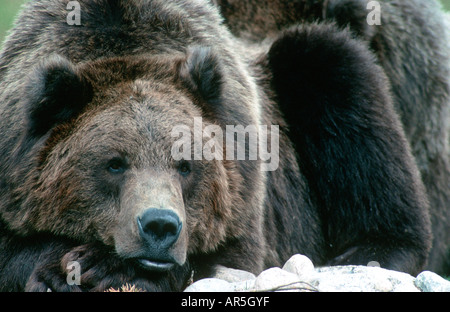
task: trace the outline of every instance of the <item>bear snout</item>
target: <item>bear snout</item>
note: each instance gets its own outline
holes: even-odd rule
[[[137,218],[137,226],[139,230],[139,234],[147,250],[144,257],[137,259],[139,264],[146,269],[154,271],[164,271],[169,270],[173,267],[175,263],[179,264],[183,264],[172,251],[177,249],[176,242],[178,241],[183,225],[177,213],[170,209],[158,208],[149,208],[143,212],[141,216]]]
[[[141,237],[151,245],[159,249],[168,249],[176,242],[180,234],[182,227],[182,223],[176,213],[171,210],[167,209],[149,208],[151,209],[146,210],[142,216],[137,218],[138,226]]]

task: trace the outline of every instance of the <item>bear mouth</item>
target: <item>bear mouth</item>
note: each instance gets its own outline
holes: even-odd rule
[[[163,262],[149,259],[141,258],[137,260],[137,264],[138,263],[140,267],[148,271],[159,272],[166,272],[172,269],[175,265],[175,263],[171,262]]]

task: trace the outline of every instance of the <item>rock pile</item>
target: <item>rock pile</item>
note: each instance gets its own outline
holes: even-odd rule
[[[198,281],[187,288],[185,292],[253,292],[284,291],[313,292],[450,292],[450,282],[434,273],[426,271],[419,274],[416,278],[408,274],[384,269],[377,267],[377,263],[371,263],[367,266],[342,266],[315,268],[313,264],[307,257],[300,255],[295,255],[281,268],[270,268],[257,276],[248,272],[223,267],[219,267],[213,277]]]

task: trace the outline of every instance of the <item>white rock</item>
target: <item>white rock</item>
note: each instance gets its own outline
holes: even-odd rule
[[[198,281],[194,283],[188,287],[183,291],[188,292],[233,292],[234,288],[231,283],[228,282],[220,279],[214,278],[207,278]]]
[[[379,267],[379,263],[371,262],[369,266],[342,266],[315,268],[312,263],[307,257],[300,255],[294,255],[282,268],[272,268],[264,271],[256,278],[254,274],[244,271],[218,266],[213,277],[198,281],[187,288],[186,292],[221,292],[276,291],[310,291],[333,292],[417,292],[421,291],[432,292],[450,292],[450,282],[431,272],[423,272],[417,278],[405,273],[387,270]]]
[[[311,260],[307,257],[303,255],[295,255],[289,259],[285,264],[282,269],[288,272],[295,274],[299,277],[299,279],[303,281],[307,281],[311,279],[314,275],[315,273],[314,266]]]
[[[418,275],[415,281],[415,285],[424,292],[450,292],[450,281],[448,281],[443,278],[435,273],[429,271],[425,271]]]
[[[306,289],[304,288],[310,288],[304,282],[300,281],[300,278],[295,274],[286,271],[279,268],[271,268],[267,270],[262,272],[256,279],[254,289],[257,291],[301,291]]]
[[[242,282],[256,279],[255,275],[251,273],[246,271],[228,268],[224,266],[218,265],[217,265],[215,269],[215,272],[213,276],[210,277],[215,278],[217,278],[232,283]]]
[[[237,282],[231,284],[233,288],[234,292],[248,292],[254,290],[255,286],[256,278],[248,280],[245,281]]]
[[[316,269],[317,273],[312,282],[313,286],[317,287],[319,291],[326,292],[420,292],[414,285],[414,277],[408,274],[399,272],[391,271],[376,267],[356,266],[337,266],[335,267],[327,267]]]

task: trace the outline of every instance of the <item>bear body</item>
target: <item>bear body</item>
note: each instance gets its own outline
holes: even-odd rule
[[[66,23],[68,11],[65,1],[45,0],[29,3],[21,14],[0,55],[0,160],[0,284],[3,290],[54,291],[103,290],[129,283],[146,290],[182,290],[190,280],[208,276],[218,264],[258,273],[266,267],[280,265],[295,253],[304,253],[318,265],[378,262],[384,267],[416,274],[424,268],[430,248],[431,234],[427,195],[391,94],[389,80],[365,43],[333,24],[312,23],[289,28],[264,44],[242,44],[223,24],[218,10],[207,0],[159,1],[80,0],[81,26]],[[265,159],[209,159],[192,157],[176,158],[173,153],[181,133],[201,133],[231,125],[261,131],[259,126],[279,125],[279,132],[265,139],[278,142],[279,160],[274,170],[262,170]],[[79,263],[81,270],[81,285],[67,284],[72,261]],[[199,140],[205,148],[212,141],[210,132]],[[235,145],[221,140],[224,156]],[[248,152],[258,143],[243,140],[244,150]],[[191,153],[198,153],[195,141]]]
[[[407,1],[403,2],[385,1],[378,1],[374,4],[369,0],[339,0],[321,1],[299,0],[292,1],[280,0],[276,1],[256,0],[243,2],[232,0],[214,0],[221,10],[227,25],[236,36],[254,44],[270,38],[276,38],[282,30],[299,23],[324,22],[332,22],[341,28],[348,28],[356,36],[365,42],[375,54],[389,80],[395,109],[399,116],[426,188],[431,210],[433,241],[427,268],[442,274],[450,274],[450,100],[449,31],[449,17],[445,15],[437,1]]]

